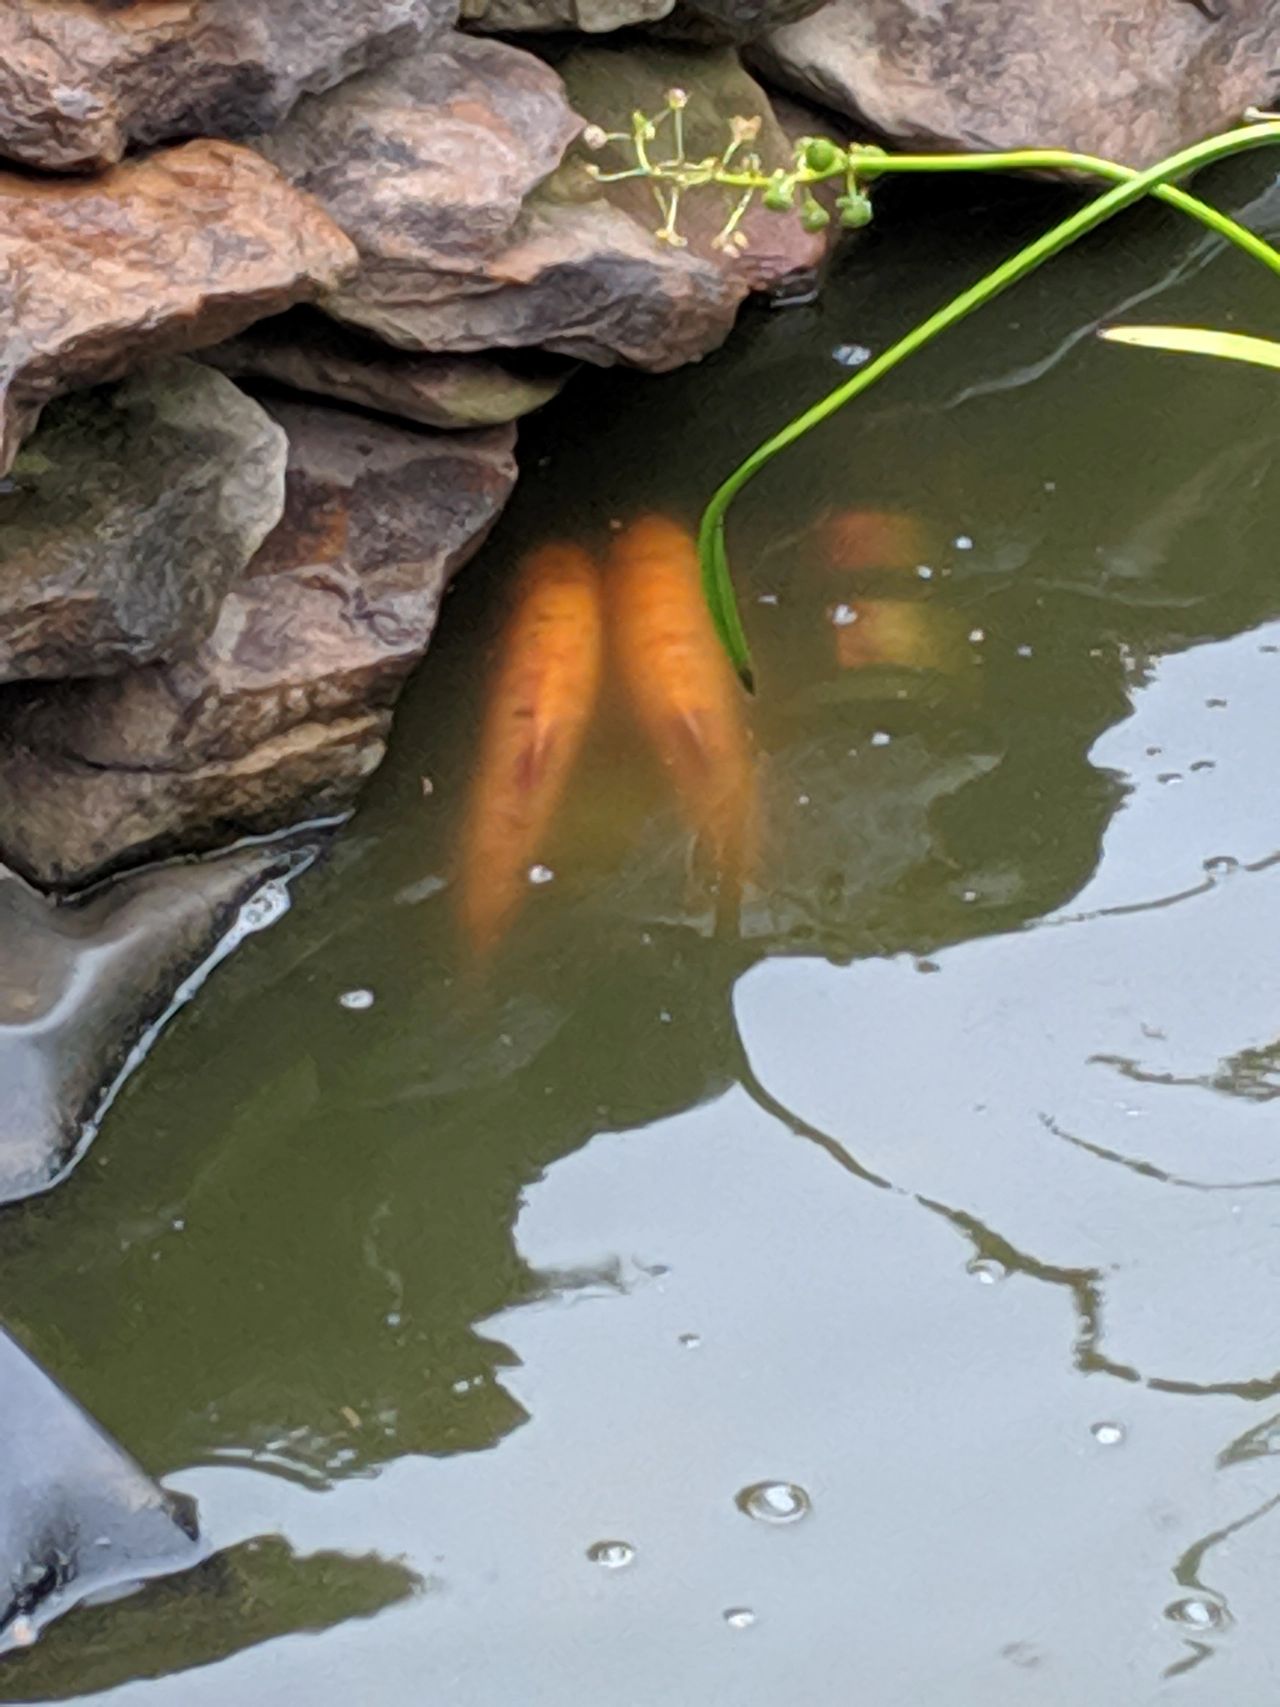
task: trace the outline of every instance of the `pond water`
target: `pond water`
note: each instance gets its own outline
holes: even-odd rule
[[[5,1321],[149,1469],[196,1498],[219,1557],[194,1575],[70,1617],[0,1671],[5,1701],[85,1699],[125,1706],[771,1707],[794,1696],[815,1707],[1105,1707],[1263,1701],[1280,1664],[1280,1112],[1280,802],[1273,751],[1280,720],[1280,395],[1271,376],[1098,345],[1091,329],[1113,315],[1275,330],[1274,284],[1163,214],[1139,213],[1048,269],[772,467],[733,516],[730,535],[762,687],[752,711],[765,802],[761,855],[735,931],[718,928],[681,819],[610,687],[529,901],[486,980],[472,977],[454,924],[454,846],[508,579],[521,551],[550,537],[607,545],[612,524],[651,506],[688,519],[741,453],[840,377],[839,361],[884,343],[1054,215],[1059,191],[987,184],[961,194],[893,193],[815,307],[750,314],[720,356],[668,379],[589,374],[523,432],[524,484],[500,528],[448,600],[438,643],[407,697],[387,770],[284,921],[225,965],[130,1082],[70,1185],[0,1220]],[[874,585],[830,564],[818,518],[859,508],[910,515],[917,562]],[[846,650],[847,605],[900,641],[925,669],[868,668]],[[1274,234],[1280,204],[1255,166],[1216,179],[1216,196]]]

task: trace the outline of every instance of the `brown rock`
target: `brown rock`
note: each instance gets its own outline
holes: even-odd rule
[[[118,162],[129,143],[146,145],[192,135],[240,137],[272,127],[304,93],[327,88],[454,22],[456,0],[236,0],[6,0],[0,15],[0,154],[35,167],[63,171],[96,169]]]
[[[750,246],[743,255],[717,251],[710,242],[728,210],[716,190],[689,198],[683,225],[690,246],[678,250],[655,240],[655,206],[648,186],[632,181],[601,188],[586,175],[583,159],[573,158],[540,183],[579,125],[554,74],[516,48],[458,38],[395,72],[378,73],[302,105],[267,148],[299,185],[315,193],[355,239],[362,253],[359,274],[324,298],[327,311],[405,349],[454,353],[536,346],[599,363],[621,360],[659,371],[696,359],[722,342],[745,295],[816,265],[824,246],[793,219],[754,209],[743,226]],[[760,151],[771,164],[790,158],[790,146],[773,119],[765,94],[729,52],[636,45],[576,50],[560,66],[574,108],[607,127],[633,110],[661,111],[665,89],[678,84],[699,91],[686,116],[692,154],[724,146],[734,114],[762,117]],[[464,78],[468,92],[466,144],[446,149],[435,143],[432,114],[412,106]],[[530,155],[531,103],[536,102],[545,145]],[[403,138],[419,136],[431,154],[406,157]],[[388,104],[393,83],[410,104],[404,113]],[[473,165],[493,151],[501,143],[488,176]]]
[[[20,438],[33,427],[41,407],[56,394],[120,376],[138,361],[219,341],[264,316],[314,296],[346,275],[356,260],[349,242],[314,202],[301,195],[253,151],[224,142],[196,142],[115,168],[96,180],[60,183],[0,173],[0,475],[11,466]]]
[[[1219,0],[1207,7],[1190,0],[1098,0],[1090,6],[1064,5],[1058,0],[947,0],[831,0],[817,14],[773,32],[751,54],[768,74],[906,148],[1000,150],[1029,146],[1066,148],[1143,167],[1237,121],[1247,104],[1267,101],[1275,92],[1277,33],[1280,29],[1280,0]]]
[[[823,0],[463,0],[462,15],[469,27],[486,32],[513,33],[559,31],[598,34],[641,24],[661,24],[663,30],[714,42],[749,41],[775,27],[813,11]]]
[[[0,855],[24,875],[48,887],[77,887],[108,871],[178,849],[195,849],[346,810],[383,753],[391,708],[406,675],[427,648],[446,581],[481,543],[515,483],[512,428],[454,437],[415,432],[386,423],[301,404],[274,410],[291,441],[285,518],[225,602],[213,633],[189,658],[100,681],[13,689],[0,716]]]
[[[40,429],[19,453],[9,480],[0,484],[0,681],[108,674],[134,664],[151,662],[196,644],[211,628],[225,594],[279,520],[283,511],[287,446],[283,431],[229,380],[192,361],[175,359],[151,365],[121,384],[59,400],[47,410]]]
[[[465,284],[510,238],[520,220],[525,196],[555,168],[581,127],[554,72],[531,55],[503,44],[454,35],[441,45],[419,51],[327,94],[303,101],[281,129],[258,144],[296,186],[316,196],[360,250],[359,298],[397,291],[423,277]],[[432,347],[406,338],[389,340],[415,348]]]
[[[307,308],[259,323],[236,338],[203,353],[203,359],[233,377],[271,382],[304,393],[384,413],[438,429],[467,429],[510,422],[550,401],[568,377],[570,365],[555,358],[530,358],[517,365],[480,356],[419,355],[392,350]]]

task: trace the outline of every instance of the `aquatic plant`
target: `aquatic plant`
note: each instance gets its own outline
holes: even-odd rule
[[[769,172],[747,146],[759,132],[759,120],[734,119],[728,146],[717,156],[693,162],[686,158],[681,117],[686,98],[681,90],[668,91],[666,112],[653,118],[634,113],[630,132],[608,133],[591,126],[584,139],[594,148],[620,143],[630,151],[633,163],[617,173],[595,172],[601,182],[643,177],[650,182],[664,219],[659,234],[667,242],[679,242],[678,220],[681,198],[709,183],[737,196],[717,243],[737,248],[741,219],[756,196],[769,208],[800,207],[801,218],[814,230],[827,222],[814,214],[813,185],[840,177],[845,185],[837,206],[845,224],[863,224],[870,213],[869,189],[876,179],[898,173],[1057,171],[1107,180],[1114,186],[1027,245],[915,327],[872,362],[780,430],[743,461],[712,495],[699,526],[699,552],[704,589],[718,632],[745,687],[754,688],[752,664],[733,589],[725,537],[726,514],[738,493],[776,456],[938,337],[1098,226],[1146,196],[1154,196],[1209,228],[1278,274],[1280,252],[1228,216],[1178,187],[1176,181],[1217,160],[1280,140],[1280,122],[1272,114],[1252,113],[1244,125],[1189,147],[1141,172],[1103,158],[1057,149],[1029,149],[983,154],[893,155],[862,145],[841,145],[828,138],[804,138],[797,146],[794,168]],[[665,160],[655,159],[651,146],[669,129],[675,151]]]

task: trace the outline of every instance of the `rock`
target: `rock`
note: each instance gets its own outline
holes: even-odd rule
[[[264,896],[247,917],[269,921],[283,897],[276,876],[298,860],[280,848],[239,850],[218,860],[138,874],[78,904],[55,905],[0,868],[0,1081],[6,1088],[0,1115],[0,1204],[41,1193],[65,1174],[92,1139],[102,1098],[142,1043],[150,1040],[181,988],[220,957],[227,935],[254,896]],[[0,1497],[0,1533],[5,1505]]]
[[[1268,101],[1275,89],[1275,40],[1280,21],[1278,0],[1216,0],[1212,8],[1190,0],[1100,0],[1087,7],[1059,5],[1058,0],[1019,0],[940,8],[934,0],[831,0],[817,14],[773,32],[752,50],[752,57],[770,76],[855,120],[858,126],[903,146],[935,150],[1000,150],[1028,146],[1061,147],[1142,167],[1236,121],[1247,104]]]
[[[395,295],[425,279],[452,289],[465,288],[481,272],[484,260],[504,247],[520,222],[524,197],[555,168],[581,127],[554,72],[534,57],[510,46],[454,35],[441,45],[416,52],[327,94],[303,101],[283,127],[258,144],[296,186],[315,195],[360,248],[360,274],[353,306]],[[432,346],[404,335],[387,340],[413,349]],[[368,323],[358,312],[343,316]]]
[[[676,0],[462,0],[462,18],[468,26],[479,31],[509,33],[564,31],[591,34],[608,32],[665,18],[672,10]]]
[[[229,380],[191,361],[176,359],[151,366],[119,385],[62,399],[50,407],[39,430],[18,455],[9,481],[0,483],[0,681],[103,674],[160,658],[201,639],[212,626],[223,596],[283,514],[286,443],[282,430]]]
[[[485,32],[513,33],[559,31],[597,34],[637,25],[659,23],[682,36],[720,42],[749,40],[815,10],[822,0],[463,0],[463,18],[470,27]]]
[[[377,73],[303,105],[266,147],[299,186],[314,192],[358,243],[362,264],[355,279],[324,297],[326,311],[405,349],[457,353],[533,346],[603,364],[619,360],[661,371],[698,358],[722,342],[745,295],[817,265],[824,246],[794,219],[755,208],[743,224],[750,246],[744,255],[722,253],[710,245],[728,210],[716,191],[689,198],[684,226],[690,247],[678,250],[655,241],[655,208],[648,186],[634,181],[600,187],[575,157],[540,184],[580,125],[567,103],[602,125],[625,119],[634,107],[659,111],[667,88],[677,84],[700,91],[687,115],[691,153],[724,146],[733,114],[762,117],[761,153],[772,164],[791,156],[763,92],[729,52],[640,45],[576,50],[560,66],[569,97],[546,67],[511,46],[457,39],[392,72]],[[467,143],[446,149],[434,140],[434,116],[411,107],[466,79]],[[535,105],[545,142],[536,154],[528,151]],[[428,119],[421,150],[406,163],[403,138],[417,136]],[[496,156],[490,172],[476,174],[475,156]],[[404,118],[392,99],[411,103]]]
[[[193,135],[240,137],[277,124],[304,93],[327,88],[413,44],[422,34],[446,28],[456,17],[456,0],[272,0],[261,6],[241,0],[183,0],[173,5],[150,0],[8,0],[0,19],[0,154],[28,165],[55,171],[96,170],[119,161],[129,143],[147,145]]]
[[[82,1598],[190,1567],[202,1556],[192,1512],[182,1512],[15,1342],[0,1332],[0,1640],[0,1654],[30,1643],[42,1627]]]
[[[123,1602],[82,1608],[19,1661],[11,1661],[3,1674],[6,1704],[73,1700],[217,1665],[246,1650],[304,1632],[324,1633],[352,1620],[371,1618],[428,1586],[402,1560],[334,1551],[300,1554],[280,1535],[263,1535],[211,1557],[178,1577],[153,1581]]]
[[[446,437],[297,403],[272,410],[290,438],[285,518],[226,600],[210,637],[186,658],[100,680],[9,688],[0,713],[0,857],[43,887],[78,887],[109,871],[178,850],[195,850],[346,810],[383,755],[393,701],[430,640],[445,584],[484,539],[514,485],[513,428]]]
[[[0,475],[10,469],[20,438],[32,429],[41,407],[59,393],[120,377],[140,361],[216,342],[335,283],[355,265],[350,243],[312,200],[300,195],[255,152],[226,142],[200,141],[121,165],[96,180],[57,183],[15,174],[0,174]]]
[[[503,364],[483,356],[416,355],[390,349],[373,339],[338,325],[312,310],[302,309],[259,323],[236,338],[203,353],[203,359],[233,377],[273,382],[305,394],[327,398],[441,429],[464,429],[508,423],[550,401],[568,377],[569,365],[554,358]]]

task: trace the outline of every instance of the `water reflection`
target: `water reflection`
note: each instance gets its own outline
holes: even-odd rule
[[[93,1411],[154,1468],[185,1466],[224,1545],[278,1527],[298,1555],[361,1555],[395,1607],[372,1630],[305,1586],[264,1641],[311,1604],[342,1640],[277,1646],[277,1686],[184,1603],[153,1670],[210,1663],[147,1696],[153,1707],[242,1699],[417,1700],[426,1655],[471,1703],[697,1700],[897,1702],[1013,1701],[1033,1669],[1079,1700],[1152,1699],[1160,1675],[1201,1653],[1248,1694],[1268,1668],[1268,1627],[1223,1547],[1209,1582],[1200,1562],[1229,1533],[1264,1546],[1272,1464],[1252,1408],[1278,1391],[1270,1326],[1272,1133],[1280,829],[1272,750],[1280,692],[1273,394],[1246,375],[1207,378],[1151,363],[1120,396],[1114,357],[1075,335],[1141,283],[1125,257],[1069,261],[1060,293],[1029,293],[1024,330],[997,315],[933,372],[923,369],[749,495],[733,536],[764,687],[754,713],[766,831],[738,931],[724,929],[662,779],[620,720],[599,719],[559,825],[490,981],[477,986],[455,927],[452,865],[503,577],[529,543],[573,529],[596,542],[649,504],[689,515],[720,465],[827,380],[836,336],[872,337],[939,285],[934,245],[905,231],[884,264],[903,289],[877,308],[855,260],[825,311],[761,323],[731,355],[672,381],[586,380],[567,405],[582,433],[553,413],[525,434],[526,488],[486,558],[458,589],[370,806],[301,893],[288,928],[246,948],[122,1096],[103,1143],[61,1195],[0,1220],[5,1311]],[[835,582],[815,518],[861,506],[916,519],[934,572],[906,594]],[[784,1533],[741,1521],[733,1496],[768,1473],[794,1478],[815,1510]],[[831,603],[894,599],[913,614],[841,658]],[[1167,240],[1168,319],[1205,284],[1208,249]],[[101,1610],[128,1656],[81,1683],[145,1677],[139,1637]],[[1230,1632],[1160,1614],[1192,1599],[1232,1608]],[[971,269],[986,238],[968,206],[955,251]],[[591,1571],[594,1546],[635,1548],[635,1569]],[[404,1599],[414,1575],[449,1592]]]

